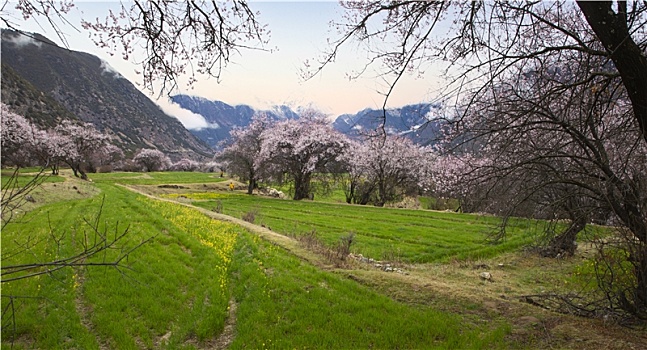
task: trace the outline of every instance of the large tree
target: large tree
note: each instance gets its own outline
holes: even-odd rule
[[[133,158],[133,162],[139,165],[143,168],[145,172],[159,171],[163,171],[169,168],[171,164],[171,161],[168,156],[163,153],[163,152],[156,149],[140,149]]]
[[[383,206],[387,203],[395,200],[408,193],[418,193],[431,182],[431,173],[429,169],[429,152],[416,145],[409,139],[400,136],[390,135],[386,136],[374,135],[359,143],[347,148],[342,158],[346,164],[348,178],[345,182],[346,199],[348,203],[366,204],[370,201],[377,206]]]
[[[265,114],[258,114],[253,117],[251,123],[246,127],[237,128],[231,131],[231,143],[215,156],[216,160],[226,164],[227,169],[230,174],[238,176],[244,181],[248,181],[248,194],[252,194],[253,190],[256,186],[260,175],[265,167],[260,156],[262,139],[261,136],[264,131],[270,127],[271,123]]]
[[[265,164],[265,170],[270,178],[279,181],[290,181],[294,187],[294,194],[293,199],[298,200],[310,197],[312,193],[311,180],[316,173],[326,173],[348,145],[348,141],[344,135],[334,130],[323,114],[313,110],[302,111],[300,118],[296,120],[286,120],[278,122],[261,134],[262,143],[259,160]]]
[[[1,123],[0,133],[2,164],[7,165],[24,166],[28,165],[31,157],[31,153],[34,147],[35,140],[39,139],[41,130],[31,123],[26,118],[11,111],[7,105],[0,103]]]
[[[468,101],[471,107],[456,126],[451,136],[450,149],[470,153],[481,162],[472,162],[464,181],[470,183],[472,198],[484,194],[479,209],[506,215],[519,215],[568,220],[569,225],[555,234],[541,254],[549,256],[573,255],[577,234],[591,221],[619,223],[631,233],[623,243],[626,250],[632,252],[628,260],[634,262],[633,277],[637,286],[618,297],[625,305],[643,315],[647,314],[647,201],[647,144],[643,140],[640,127],[635,120],[630,100],[620,81],[614,78],[614,67],[608,64],[606,73],[590,78],[589,71],[603,66],[599,57],[577,52],[563,53],[558,59],[536,62],[519,67],[519,72],[498,78],[481,95],[478,101]]]
[[[104,157],[100,154],[114,152],[118,151],[114,147],[110,146],[110,140],[108,136],[97,131],[91,123],[84,123],[80,124],[69,121],[64,121],[53,130],[66,139],[65,145],[60,145],[65,151],[62,160],[71,167],[75,176],[79,176],[83,179],[87,179],[86,171],[95,171],[93,163],[96,159]]]

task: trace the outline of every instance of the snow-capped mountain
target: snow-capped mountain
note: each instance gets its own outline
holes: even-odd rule
[[[292,119],[298,118],[298,114],[289,107],[284,105],[280,106],[275,106],[268,110],[258,111],[247,105],[239,105],[233,106],[221,101],[214,100],[210,100],[200,97],[180,94],[171,97],[172,101],[181,107],[204,117],[209,126],[205,128],[190,130],[193,134],[214,148],[218,148],[220,142],[227,139],[231,130],[236,127],[243,127],[249,124],[254,114],[258,112],[264,112],[270,118],[275,120]]]
[[[422,145],[433,143],[436,138],[443,123],[439,118],[441,110],[440,106],[436,104],[423,103],[423,104],[408,105],[400,108],[389,109],[385,111],[380,109],[365,109],[355,114],[346,114],[338,116],[333,124],[334,128],[352,137],[359,137],[370,133],[383,125],[388,134],[403,135]]]

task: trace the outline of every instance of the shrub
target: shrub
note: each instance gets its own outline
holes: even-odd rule
[[[351,247],[355,240],[355,233],[351,231],[348,235],[344,236],[341,237],[337,245],[336,250],[338,258],[342,260],[345,260],[348,255],[349,255],[351,251]]]
[[[222,213],[223,211],[223,205],[221,200],[217,200],[216,202],[216,206],[211,210],[217,213]],[[244,217],[243,218],[244,220]]]
[[[243,220],[251,223],[255,223],[256,217],[257,217],[259,213],[259,209],[257,208],[255,208],[245,213],[243,213],[242,218]]]

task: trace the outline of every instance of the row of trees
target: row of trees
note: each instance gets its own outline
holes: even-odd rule
[[[94,173],[102,168],[111,170],[116,169],[132,171],[162,171],[166,170],[177,171],[221,171],[220,165],[213,162],[202,163],[185,158],[174,163],[164,152],[154,149],[141,149],[136,152],[132,159],[126,159],[122,150],[111,143],[110,137],[96,130],[92,124],[65,121],[54,128],[45,130],[40,128],[22,116],[11,111],[6,105],[2,103],[1,108],[2,116],[1,120],[2,134],[2,164],[21,167],[35,165],[51,169],[53,175],[58,174],[60,164],[65,164],[73,170],[75,176],[87,179],[87,173]]]
[[[196,171],[209,172],[224,171],[224,167],[220,164],[215,162],[200,162],[187,158],[183,158],[176,162],[173,162],[166,154],[159,150],[145,148],[137,151],[130,163],[124,166],[127,170],[136,171],[152,172],[153,171],[180,171],[191,172]]]
[[[44,130],[35,125],[22,116],[11,112],[6,104],[1,104],[2,122],[2,163],[23,166],[35,164],[51,168],[53,174],[58,174],[60,164],[67,164],[73,171],[76,176],[87,179],[86,172],[96,172],[98,167],[110,164],[116,160],[123,158],[123,152],[117,147],[111,144],[109,137],[99,132],[90,124],[79,124],[66,120],[52,129]]]
[[[319,188],[325,189],[332,181],[340,181],[344,186],[347,203],[370,204],[381,206],[407,193],[418,193],[431,185],[429,166],[432,160],[431,153],[402,137],[378,135],[368,136],[364,143],[353,140],[334,130],[323,114],[312,110],[305,110],[299,119],[272,122],[263,114],[255,116],[249,126],[232,131],[232,142],[216,155],[216,160],[223,163],[229,172],[248,182],[248,194],[261,182],[291,183],[295,200],[311,198]]]

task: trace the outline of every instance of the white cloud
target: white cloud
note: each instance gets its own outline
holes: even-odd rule
[[[19,33],[16,34],[18,35],[8,35],[4,36],[3,34],[3,39],[8,41],[12,43],[16,46],[19,47],[23,47],[29,45],[34,45],[41,48],[42,42],[37,40],[29,36]]]
[[[194,130],[199,130],[205,128],[219,128],[220,126],[215,123],[208,123],[202,115],[194,113],[186,109],[182,108],[179,104],[175,103],[169,99],[158,99],[156,102],[165,113],[179,120],[187,129]]]
[[[101,58],[101,63],[100,67],[102,70],[102,74],[104,73],[111,74],[117,79],[121,78],[124,79],[124,77],[106,61],[102,59]]]

